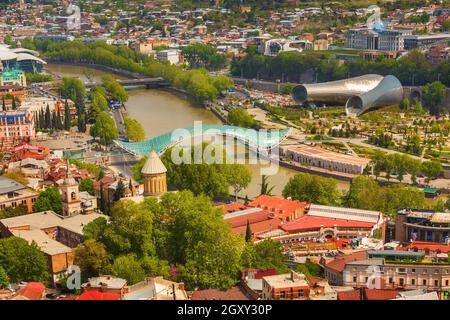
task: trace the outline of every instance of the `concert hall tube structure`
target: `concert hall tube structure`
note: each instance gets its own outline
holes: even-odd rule
[[[294,100],[298,103],[311,102],[329,104],[344,104],[352,96],[368,92],[373,89],[383,80],[383,76],[374,74],[368,74],[361,76],[342,80],[312,84],[305,84],[294,87],[292,94]]]
[[[403,88],[399,80],[394,76],[388,75],[373,89],[365,93],[355,95],[349,98],[346,104],[346,114],[349,116],[359,116],[367,112],[383,107],[391,105],[399,104],[403,98]]]

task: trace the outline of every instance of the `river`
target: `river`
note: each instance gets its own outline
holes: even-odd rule
[[[171,92],[163,90],[153,89],[148,90],[133,90],[129,91],[129,99],[125,105],[129,116],[138,120],[145,128],[147,137],[149,138],[180,128],[192,127],[195,121],[200,121],[204,124],[221,124],[220,120],[207,110],[187,99]],[[45,69],[56,75],[65,76],[78,77],[82,80],[100,81],[103,76],[109,73],[95,69],[68,65],[54,65],[48,64]],[[272,193],[275,195],[281,195],[282,191],[288,180],[299,172],[283,167],[279,167],[276,174],[269,176],[269,184],[274,187]],[[247,164],[247,166],[252,173],[253,178],[249,187],[239,193],[240,196],[247,196],[251,199],[259,195],[261,179],[261,166]],[[339,189],[344,190],[348,189],[348,183],[344,182],[338,181]],[[124,79],[124,77],[113,75],[117,79]]]

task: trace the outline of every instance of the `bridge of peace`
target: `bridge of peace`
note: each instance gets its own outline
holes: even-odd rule
[[[257,131],[253,129],[248,129],[234,126],[220,125],[204,125],[200,126],[195,126],[188,128],[174,130],[147,140],[140,142],[128,142],[120,140],[113,141],[124,150],[136,156],[147,156],[153,149],[156,153],[161,154],[166,150],[183,142],[193,138],[198,138],[204,136],[219,136],[233,138],[245,144],[251,149],[258,151],[267,151],[276,147],[290,135],[290,129],[276,131]]]

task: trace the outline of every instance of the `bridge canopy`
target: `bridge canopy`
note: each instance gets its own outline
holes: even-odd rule
[[[149,154],[152,148],[159,154],[163,153],[166,149],[188,140],[194,137],[220,135],[235,138],[243,142],[256,149],[262,149],[269,150],[275,147],[289,135],[290,129],[269,131],[257,131],[253,129],[240,128],[235,126],[217,125],[203,125],[189,128],[174,130],[153,138],[140,142],[127,142],[119,140],[114,141],[118,146],[135,155],[141,156],[145,156]]]

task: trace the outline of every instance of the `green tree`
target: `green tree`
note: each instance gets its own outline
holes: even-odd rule
[[[94,240],[87,239],[76,247],[75,251],[74,260],[74,264],[80,267],[82,273],[85,278],[99,276],[105,268],[109,263],[109,256],[103,244],[97,242]]]
[[[432,179],[440,175],[443,169],[441,163],[436,161],[424,161],[421,167],[421,171],[425,174],[427,183],[429,183],[431,179]]]
[[[90,133],[93,137],[97,137],[100,139],[100,143],[104,145],[109,145],[113,140],[117,139],[118,135],[118,130],[114,121],[109,114],[105,112],[101,112],[97,117],[95,123],[91,128]]]
[[[245,237],[245,241],[248,242],[252,241],[253,237],[253,232],[252,234],[251,227],[248,219],[247,221]]]
[[[108,103],[105,96],[104,96],[99,92],[94,92],[91,96],[91,102],[89,110],[89,118],[90,122],[95,122],[100,113],[106,111],[108,107]]]
[[[129,141],[134,142],[139,142],[145,140],[145,132],[144,128],[137,120],[127,117],[126,117],[124,122],[125,128],[125,133],[128,138]]]
[[[117,277],[122,278],[127,280],[128,285],[132,285],[142,281],[145,279],[145,272],[135,255],[129,253],[129,255],[117,257],[114,261],[112,268],[113,275]]]
[[[10,282],[14,283],[22,281],[33,281],[47,283],[49,279],[47,260],[44,254],[40,250],[34,241],[30,246],[26,240],[16,237],[10,237],[8,238],[0,239],[0,265],[9,276],[10,278]]]
[[[108,75],[102,78],[103,86],[105,88],[107,92],[110,96],[112,100],[114,100],[122,102],[122,103],[127,101],[128,99],[128,95],[126,91],[123,86],[116,81],[112,76]]]
[[[228,120],[231,124],[245,128],[250,128],[254,126],[255,125],[255,121],[248,113],[245,109],[241,108],[235,108],[228,112]]]
[[[226,167],[227,180],[230,186],[234,189],[235,201],[237,201],[238,193],[249,185],[252,179],[251,173],[245,166],[238,164],[231,164]]]
[[[70,98],[73,102],[77,101],[77,99],[82,98],[84,98],[86,94],[86,90],[83,83],[80,79],[71,77],[64,77],[62,81],[62,85],[60,88],[61,95],[65,98]]]
[[[152,213],[132,201],[127,200],[123,200],[115,203],[112,209],[110,220],[105,229],[101,240],[106,246],[107,252],[116,257],[122,255],[126,255],[131,253],[136,254],[138,258],[146,256],[154,255],[155,249],[152,232],[153,218]]]
[[[301,173],[296,175],[289,180],[282,193],[285,198],[291,197],[292,199],[325,205],[335,205],[339,203],[340,194],[337,188],[337,181],[333,179],[305,173]]]
[[[100,217],[92,221],[83,227],[83,232],[85,239],[89,240],[100,241],[102,240],[102,237],[106,229],[108,223],[106,219],[102,217]]]
[[[240,270],[240,258],[244,243],[239,237],[231,232],[228,225],[224,225],[222,221],[217,221],[220,227],[213,227],[211,234],[207,241],[200,241],[196,243],[192,249],[188,250],[186,263],[180,271],[181,276],[188,288],[214,288],[227,289],[237,283],[237,276]]]
[[[80,184],[79,185],[79,191],[86,191],[90,194],[93,195],[94,193],[94,182],[92,179],[88,178],[81,180]]]
[[[442,103],[445,97],[446,91],[446,86],[439,81],[434,81],[436,82],[428,83],[422,87],[422,92],[423,100],[425,104],[425,107],[429,110],[432,115],[440,115],[443,108]]]
[[[117,185],[116,189],[113,196],[113,201],[117,201],[124,197],[125,193],[125,188],[124,184],[122,180],[119,180],[118,184]]]
[[[9,283],[8,276],[2,266],[0,264],[0,288],[6,289],[8,287]]]
[[[261,188],[260,195],[273,195],[271,194],[274,188],[274,186],[270,186],[268,181],[269,177],[266,175],[262,175],[261,178],[261,185],[260,183]]]
[[[321,277],[323,276],[323,272],[321,266],[316,263],[307,258],[304,264],[299,264],[296,269],[297,272],[300,273],[304,274],[308,279],[312,277]]]
[[[64,106],[64,128],[66,131],[70,131],[71,125],[71,120],[70,109],[68,103],[68,102],[66,99]]]
[[[51,210],[58,214],[62,214],[62,197],[59,191],[56,187],[51,186],[45,190],[40,193],[36,201],[33,205],[33,211],[36,212]]]

